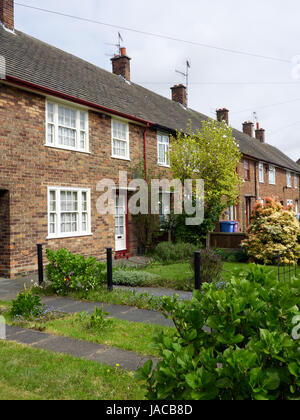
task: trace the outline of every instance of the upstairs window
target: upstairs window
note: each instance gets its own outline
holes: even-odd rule
[[[286,178],[287,186],[288,188],[292,188],[292,175],[290,171],[286,171]]]
[[[259,181],[260,183],[264,183],[264,165],[263,163],[259,163]]]
[[[47,101],[46,136],[46,145],[65,149],[83,152],[89,152],[88,135],[88,112],[53,102]]]
[[[250,165],[249,160],[246,160],[245,158],[244,163],[244,179],[246,180],[250,180]]]
[[[112,157],[116,158],[129,160],[129,124],[118,120],[112,119]]]
[[[159,133],[158,134],[157,138],[158,140],[158,164],[164,166],[168,166],[170,165],[169,160],[169,136],[165,134]]]
[[[269,168],[269,184],[274,185],[276,184],[276,171],[275,167],[270,165]]]

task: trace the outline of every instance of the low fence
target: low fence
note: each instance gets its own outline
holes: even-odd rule
[[[230,233],[214,232],[210,234],[210,246],[213,248],[235,249],[240,249],[242,241],[246,239],[247,235],[244,233]]]

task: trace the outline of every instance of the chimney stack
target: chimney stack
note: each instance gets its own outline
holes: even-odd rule
[[[225,108],[221,109],[219,109],[216,111],[217,115],[217,120],[220,122],[225,121],[228,126],[229,124],[229,110]]]
[[[243,132],[251,137],[253,137],[253,132],[254,124],[250,121],[246,122],[244,122],[243,125]]]
[[[176,85],[171,88],[172,92],[172,100],[179,103],[185,107],[187,107],[187,93],[186,86],[182,85],[184,84],[178,84],[180,85]]]
[[[14,30],[14,0],[0,0],[0,23],[6,28],[12,31]]]
[[[259,123],[257,123],[257,127],[255,132],[255,136],[257,140],[258,140],[262,143],[265,143],[265,130],[260,128]]]
[[[111,59],[112,63],[112,69],[113,73],[117,75],[121,75],[122,77],[128,81],[130,81],[130,62],[131,58],[127,56],[126,52],[126,48],[121,48],[120,51],[120,55],[116,55]]]

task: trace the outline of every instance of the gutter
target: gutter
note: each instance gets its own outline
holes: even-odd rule
[[[131,116],[131,115],[116,111],[106,107],[81,99],[72,96],[67,94],[62,93],[58,91],[48,88],[29,82],[23,80],[12,76],[6,75],[6,78],[4,80],[25,88],[33,89],[43,93],[73,102],[110,114],[119,116],[124,118],[130,120],[149,126],[154,125],[154,124],[150,122],[137,117]]]

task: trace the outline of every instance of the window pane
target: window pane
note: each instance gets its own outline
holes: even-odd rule
[[[47,106],[48,116],[47,114],[48,120],[49,123],[54,123],[54,104],[48,103]]]
[[[126,157],[126,142],[118,140],[114,140],[113,143],[114,147],[113,148],[113,154],[117,156]]]
[[[54,142],[54,125],[52,124],[48,124],[48,131],[47,129],[48,135],[47,141],[49,144],[53,144]]]

